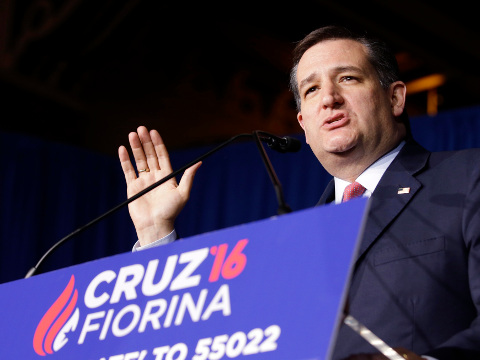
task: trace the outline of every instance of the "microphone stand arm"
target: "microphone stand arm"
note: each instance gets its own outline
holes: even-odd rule
[[[251,134],[239,134],[224,142],[196,159],[185,165],[161,179],[120,204],[109,210],[92,221],[74,231],[57,242],[44,254],[34,267],[31,268],[26,275],[25,278],[29,278],[35,274],[42,263],[59,247],[73,237],[79,234],[85,230],[121,208],[125,206],[162,184],[174,177],[183,171],[226,146],[241,137],[251,137]]]

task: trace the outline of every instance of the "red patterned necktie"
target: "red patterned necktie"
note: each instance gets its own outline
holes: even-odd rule
[[[354,198],[362,196],[363,194],[366,190],[366,188],[361,185],[361,184],[357,182],[353,182],[346,187],[344,191],[342,202],[345,202],[350,200]]]

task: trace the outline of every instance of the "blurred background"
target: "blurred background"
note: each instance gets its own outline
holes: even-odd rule
[[[0,0],[0,52],[1,130],[31,135],[115,155],[119,145],[126,143],[127,134],[141,124],[158,129],[171,149],[184,148],[222,140],[236,133],[258,129],[282,134],[300,132],[292,97],[287,88],[292,46],[310,31],[323,25],[337,24],[384,38],[396,52],[404,80],[409,83],[408,113],[413,116],[478,104],[480,97],[480,48],[477,43],[480,33],[476,11],[465,1],[448,2],[407,0],[396,2],[376,0],[354,1],[303,0],[299,1],[226,1],[220,2],[129,0]]]
[[[204,2],[132,0],[0,0],[0,154],[3,168],[0,172],[1,218],[0,237],[0,282],[18,279],[57,240],[125,199],[124,181],[116,156],[118,146],[127,143],[127,134],[142,125],[159,130],[171,152],[174,166],[183,165],[215,144],[239,133],[263,130],[281,135],[290,134],[302,139],[292,95],[288,89],[291,52],[296,42],[318,27],[331,24],[344,25],[354,30],[383,38],[395,51],[408,92],[407,109],[424,142],[437,149],[477,146],[477,116],[480,99],[480,54],[478,17],[471,4],[465,1],[447,2],[405,0],[401,2],[374,0],[363,1],[305,0],[292,2],[256,1]],[[250,144],[240,144],[214,158],[201,169],[191,201],[179,220],[182,235],[188,236],[271,216],[277,211],[273,191],[255,148]],[[136,238],[125,208],[99,227],[65,248],[49,265],[52,269],[130,250]],[[296,210],[314,205],[329,178],[304,145],[301,168],[298,155],[271,155],[284,185],[287,201]],[[289,178],[300,169],[304,172],[296,178]],[[212,179],[222,182],[222,189]],[[460,145],[458,139],[469,140]]]

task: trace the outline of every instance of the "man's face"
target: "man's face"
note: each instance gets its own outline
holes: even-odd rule
[[[301,109],[297,116],[299,122],[305,132],[307,142],[321,163],[328,162],[331,157],[342,157],[354,161],[369,161],[368,166],[398,143],[405,134],[405,127],[394,118],[402,113],[405,99],[405,85],[400,82],[393,83],[387,91],[381,87],[377,73],[367,57],[367,51],[364,45],[352,40],[343,39],[341,40],[328,40],[317,44],[305,52],[298,65],[297,78],[301,100]]]

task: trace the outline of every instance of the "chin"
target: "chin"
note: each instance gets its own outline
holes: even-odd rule
[[[355,145],[354,143],[343,143],[339,144],[333,144],[330,146],[329,147],[325,147],[325,151],[329,153],[340,154],[347,153],[351,152]]]
[[[337,136],[333,136],[328,139],[329,140],[324,142],[324,150],[331,153],[340,153],[347,152],[353,148],[354,148],[358,141],[356,136],[350,132],[342,134],[337,134]]]

